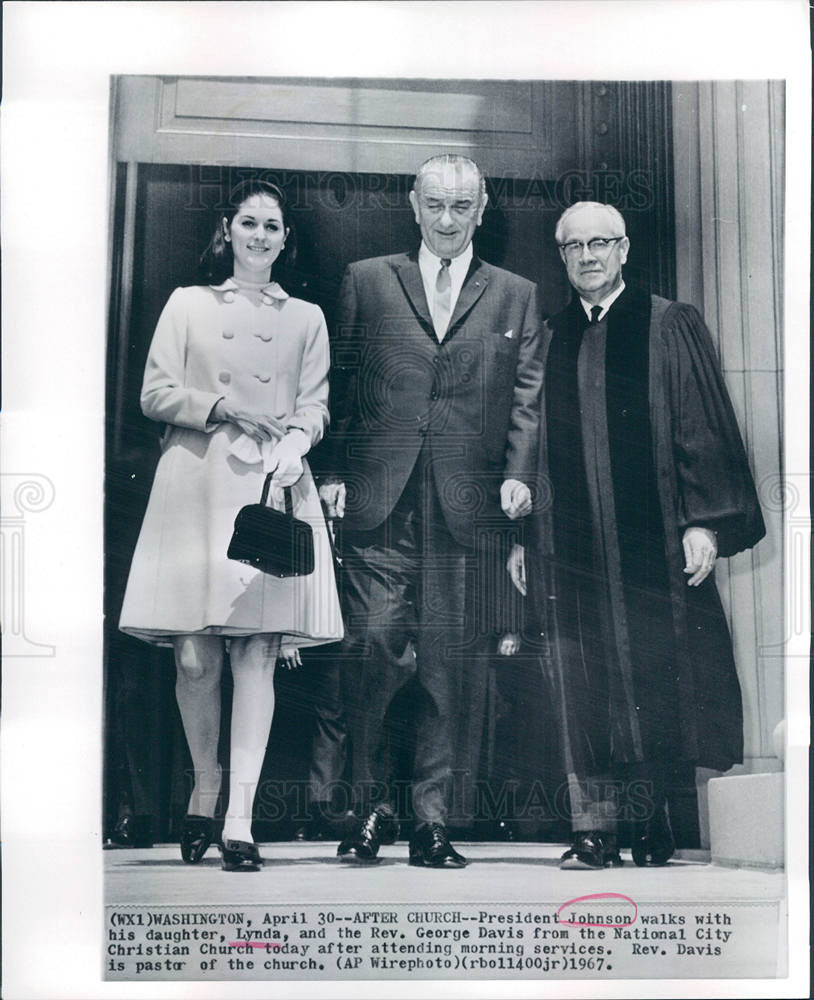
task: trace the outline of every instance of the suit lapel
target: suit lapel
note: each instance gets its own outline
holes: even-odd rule
[[[453,334],[456,326],[471,309],[486,289],[488,282],[488,276],[485,268],[477,256],[473,256],[470,266],[448,326],[447,337]]]
[[[434,330],[430,314],[416,252],[405,255],[393,264],[406,296],[412,308],[425,327],[434,335]]]
[[[406,254],[393,265],[406,296],[412,308],[428,332],[435,338],[435,333],[425,293],[416,251],[415,253]],[[474,255],[450,321],[445,339],[449,338],[455,331],[456,327],[472,308],[484,292],[488,284],[487,270],[480,259]]]

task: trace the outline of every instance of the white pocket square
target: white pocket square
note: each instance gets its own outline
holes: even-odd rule
[[[510,339],[513,337],[513,329],[509,329],[504,333],[504,337]]]

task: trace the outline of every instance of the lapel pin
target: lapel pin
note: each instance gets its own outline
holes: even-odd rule
[[[504,333],[504,337],[510,339],[513,337],[513,329],[509,329]]]

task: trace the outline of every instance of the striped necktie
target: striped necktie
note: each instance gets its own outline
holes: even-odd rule
[[[447,330],[451,316],[451,281],[450,270],[451,258],[441,258],[441,266],[436,277],[433,316],[433,323],[437,338],[439,342],[443,340]]]

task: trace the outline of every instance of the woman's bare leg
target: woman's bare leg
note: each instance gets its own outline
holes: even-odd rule
[[[234,687],[231,728],[229,798],[222,838],[252,842],[251,826],[253,803],[268,741],[275,704],[274,685],[274,672],[281,639],[278,635],[255,635],[231,640],[230,655]]]
[[[213,817],[221,784],[221,770],[218,760],[218,742],[220,727],[221,699],[221,678],[224,656],[223,640],[218,636],[198,635],[178,636],[174,641],[176,669],[176,697],[193,765],[195,781],[188,807],[188,814]]]

